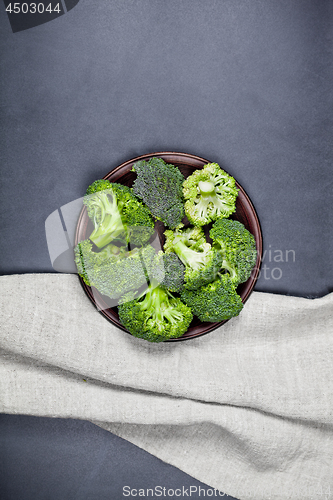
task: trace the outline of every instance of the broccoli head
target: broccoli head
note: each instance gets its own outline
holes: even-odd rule
[[[210,244],[206,242],[204,233],[201,227],[183,229],[177,229],[176,231],[168,230],[164,232],[166,239],[164,249],[166,253],[175,252],[185,266],[185,282],[184,287],[188,289],[196,289],[209,282],[215,279],[222,263],[222,257],[219,251],[213,248]]]
[[[183,289],[184,285],[184,281],[185,267],[184,265],[175,253],[171,252],[170,253],[166,253],[159,251],[154,260],[151,266],[151,276],[158,282],[160,287],[171,291],[172,292],[179,292]]]
[[[183,303],[179,298],[175,297],[168,291],[158,286],[158,282],[153,279],[148,288],[141,296],[128,301],[122,300],[118,307],[119,318],[121,322],[133,336],[139,337],[151,342],[159,342],[164,341],[182,336],[187,330],[192,320],[193,316],[190,308]]]
[[[191,223],[197,226],[202,226],[220,218],[227,217],[235,211],[235,205],[238,192],[234,178],[221,169],[217,163],[209,163],[202,169],[197,170],[184,181],[183,186],[183,190],[185,201],[185,212],[188,219]]]
[[[221,268],[229,273],[231,281],[237,286],[240,283],[247,281],[256,262],[257,254],[254,236],[247,230],[243,224],[238,221],[227,219],[219,219],[214,223],[210,232],[210,236],[213,241],[213,247],[218,250],[223,258]]]
[[[98,252],[93,252],[93,246],[90,240],[84,240],[77,245],[74,249],[74,256],[78,274],[82,277],[84,282],[89,286],[91,286],[91,274],[92,268],[98,267],[100,265],[104,265],[105,261],[113,258],[117,256],[125,255],[126,251],[126,247],[119,247],[115,245],[110,244],[103,248],[103,250]]]
[[[87,209],[88,214],[94,225],[94,229],[89,239],[98,247],[101,248],[108,244],[113,240],[117,239],[135,245],[144,245],[148,241],[154,230],[154,223],[148,208],[143,205],[134,195],[131,188],[102,179],[94,182],[88,188],[84,199],[84,203]]]
[[[238,315],[243,308],[243,304],[241,298],[237,293],[235,287],[227,274],[224,274],[212,282],[207,284],[196,290],[184,290],[181,294],[181,298],[191,309],[194,315],[204,322],[219,322]]]
[[[133,192],[147,205],[151,212],[157,219],[162,221],[167,227],[174,228],[178,226],[184,216],[184,202],[182,188],[184,177],[178,168],[171,164],[167,164],[162,158],[152,158],[148,161],[141,160],[135,163],[132,169],[137,175],[133,185]]]
[[[155,251],[153,247],[148,245],[140,249],[138,248],[128,252],[126,248],[110,244],[98,252],[94,252],[92,243],[88,240],[84,240],[77,245],[74,250],[75,256],[75,260],[79,274],[88,286],[94,286],[101,293],[113,299],[117,298],[132,290],[137,290],[143,285],[147,283],[147,279],[146,262],[151,262],[155,255]]]
[[[86,195],[90,195],[100,191],[103,191],[107,189],[110,189],[111,185],[110,181],[109,181],[105,179],[99,179],[90,184],[86,191]]]

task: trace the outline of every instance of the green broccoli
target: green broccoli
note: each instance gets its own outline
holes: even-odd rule
[[[132,169],[137,175],[133,185],[133,191],[148,207],[153,215],[167,226],[173,228],[178,226],[184,216],[184,202],[182,188],[184,177],[178,168],[171,164],[167,164],[162,158],[152,158],[148,161],[141,160],[135,163]]]
[[[92,265],[95,267],[101,265],[103,266],[106,260],[114,258],[117,256],[123,256],[126,252],[126,248],[117,246],[112,244],[105,246],[102,251],[97,252],[93,252],[93,247],[92,243],[88,240],[84,240],[77,245],[74,249],[74,257],[78,273],[82,277],[84,282],[89,286],[91,286],[91,280],[90,276],[92,267]]]
[[[167,289],[172,292],[179,292],[183,289],[184,285],[185,266],[184,265],[175,253],[171,252],[170,253],[166,253],[159,251],[154,260],[151,266],[151,276],[155,278],[157,282],[159,282],[161,288]]]
[[[217,249],[223,258],[221,268],[229,273],[230,278],[235,285],[245,282],[250,277],[252,269],[255,265],[257,256],[255,239],[253,235],[247,230],[243,224],[238,221],[227,219],[219,219],[214,223],[210,232],[210,236],[213,241],[213,248]]]
[[[133,336],[139,337],[151,342],[159,342],[164,341],[182,336],[187,330],[192,320],[193,316],[190,308],[183,303],[179,298],[173,296],[172,293],[158,286],[158,282],[153,279],[150,283],[148,289],[138,297],[128,301],[122,299],[118,307],[119,318],[121,322]],[[132,293],[126,297],[131,298]]]
[[[181,298],[191,309],[194,315],[204,322],[219,322],[238,315],[243,308],[243,304],[241,298],[237,293],[235,287],[227,274],[224,274],[212,282],[207,284],[196,290],[184,290],[181,294]]]
[[[146,264],[152,261],[155,255],[155,249],[149,245],[141,249],[137,248],[129,252],[125,247],[119,248],[112,244],[107,246],[101,252],[94,252],[92,243],[88,240],[84,240],[77,245],[74,250],[75,256],[75,260],[79,274],[88,286],[94,286],[101,293],[113,299],[119,298],[127,292],[133,290],[137,290],[143,285],[147,283],[147,277]]]
[[[134,195],[131,188],[102,179],[94,182],[88,188],[84,199],[84,203],[87,208],[88,214],[94,225],[94,229],[89,238],[97,247],[102,248],[113,240],[119,239],[134,245],[141,245],[146,244],[153,232],[154,223],[148,208],[143,205]]]
[[[111,185],[110,181],[105,179],[97,179],[99,180],[95,180],[92,184],[90,184],[86,191],[86,195],[91,195],[97,192],[102,191],[109,189],[110,189]]]
[[[197,170],[184,181],[183,186],[183,190],[185,201],[185,213],[188,219],[193,225],[202,226],[220,218],[227,217],[235,211],[235,205],[238,192],[234,178],[221,169],[217,163],[209,163],[202,169]]]
[[[166,239],[164,249],[166,253],[172,252],[176,253],[185,266],[185,282],[184,287],[188,289],[196,289],[209,282],[215,279],[220,268],[223,260],[220,252],[213,248],[210,244],[206,242],[204,233],[201,227],[183,229],[177,229],[176,231],[168,230],[164,232]]]

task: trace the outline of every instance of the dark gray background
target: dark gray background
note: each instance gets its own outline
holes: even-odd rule
[[[256,207],[263,230],[266,272],[261,274],[255,290],[311,297],[323,296],[333,289],[332,246],[332,102],[333,2],[329,0],[131,0],[82,0],[72,11],[49,23],[13,35],[2,2],[0,7],[1,91],[1,212],[0,273],[53,272],[45,240],[44,221],[51,212],[82,195],[89,183],[124,161],[138,155],[163,150],[184,151],[218,162],[242,184]],[[3,451],[6,474],[3,486],[8,498],[16,499],[14,484],[34,485],[27,477],[25,468],[16,467],[21,449],[47,446],[49,426],[59,425],[53,437],[57,459],[45,473],[44,482],[52,481],[50,470],[62,477],[62,466],[72,463],[72,475],[67,471],[63,479],[67,485],[84,472],[85,440],[91,440],[92,455],[102,453],[92,438],[106,439],[113,452],[111,462],[120,461],[128,474],[148,461],[157,478],[165,475],[164,465],[128,444],[105,436],[105,432],[81,422],[58,421],[53,425],[36,418],[33,425],[45,429],[28,440],[20,417],[2,417],[0,424],[3,433],[11,429],[6,439],[8,447]],[[114,468],[113,481],[101,480],[93,496],[82,488],[77,499],[119,498],[119,477]],[[65,498],[56,483],[50,492],[33,498]],[[69,450],[78,445],[78,451],[74,458],[60,447],[65,435]],[[187,479],[173,469],[167,472],[180,483]],[[285,258],[287,250],[294,250],[295,260]],[[275,262],[273,257],[282,252],[284,262]],[[126,462],[134,452],[135,464]],[[73,433],[80,436],[75,445]]]

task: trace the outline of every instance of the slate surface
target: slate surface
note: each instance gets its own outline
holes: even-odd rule
[[[1,199],[0,273],[53,272],[45,240],[44,221],[50,213],[82,195],[87,185],[122,162],[140,154],[165,150],[189,152],[217,162],[238,179],[251,198],[260,218],[264,239],[264,267],[255,290],[313,297],[324,295],[333,289],[332,246],[332,52],[333,3],[328,0],[255,0],[251,2],[240,0],[154,0],[99,0],[81,0],[73,9],[53,21],[24,31],[13,33],[2,2],[0,6],[1,88]],[[45,423],[44,419],[33,420],[36,432],[26,437],[26,417],[1,417],[1,433],[7,436],[7,447],[1,451],[8,480],[2,480],[2,498],[30,498],[34,489],[26,461],[18,469],[17,452],[41,447],[40,461],[34,462],[45,488],[36,498],[63,499],[60,478],[65,469],[64,484],[75,483],[85,470],[85,442],[91,439],[91,456],[99,457],[101,479],[93,492],[83,485],[76,498],[119,498],[119,475],[113,474],[106,480],[101,450],[93,439],[102,432],[76,420]],[[116,460],[129,475],[148,461],[157,478],[164,477],[166,466],[126,443],[121,444],[111,436],[107,440]],[[58,427],[52,438],[57,458],[49,469],[42,466],[48,447],[48,433],[53,425]],[[166,469],[179,485],[186,480],[178,471]],[[27,496],[15,496],[23,484]],[[74,465],[70,454],[77,444]],[[128,464],[133,452],[137,460]],[[64,452],[64,441],[70,453]],[[57,475],[59,483],[51,483]]]

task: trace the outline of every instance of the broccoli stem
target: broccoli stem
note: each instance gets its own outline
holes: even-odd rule
[[[205,218],[207,215],[207,211],[210,203],[214,206],[219,204],[219,200],[216,195],[215,186],[214,182],[206,181],[200,181],[198,184],[198,189],[200,194],[200,198],[198,203],[197,208],[200,218]]]
[[[220,199],[221,194],[221,190],[226,194],[233,191],[232,189],[226,186],[218,186],[218,190],[216,184],[210,181],[200,181],[198,184],[198,189],[200,194],[200,198],[197,205],[197,210],[200,218],[205,218],[207,215],[207,211],[210,206],[211,210],[211,215],[213,216],[219,211],[229,210],[230,205],[226,199]]]
[[[215,216],[216,213],[225,211],[229,209],[230,205],[227,201],[225,201],[220,198],[220,194],[213,190],[213,191],[201,193],[199,201],[197,205],[197,211],[201,219],[207,216],[208,207],[210,210],[211,216]]]
[[[105,193],[101,192],[98,197],[101,203],[100,205],[101,213],[101,221],[95,228],[90,237],[90,239],[97,247],[102,248],[118,237],[124,230],[124,228],[121,217],[120,208],[118,205],[116,196],[113,194],[111,203],[109,196]]]
[[[235,268],[227,261],[225,260],[224,259],[221,265],[221,269],[226,269],[230,274],[231,279],[235,279],[237,275]],[[221,276],[221,275],[219,272],[218,274]]]
[[[169,322],[174,324],[175,323],[178,321],[180,321],[183,319],[183,315],[178,311],[177,311],[171,307],[170,307],[163,311],[163,313],[164,315]]]
[[[146,294],[144,300],[140,304],[141,309],[149,311],[153,319],[158,325],[163,323],[164,319],[167,319],[170,323],[174,323],[183,319],[183,315],[178,311],[176,311],[170,303],[170,299],[173,296],[167,291],[162,289],[159,285],[158,281],[153,278],[150,283],[149,288]]]
[[[204,253],[197,252],[186,246],[184,242],[180,240],[174,246],[174,250],[177,254],[181,261],[187,266],[195,270],[200,269],[204,264]]]
[[[198,183],[198,187],[200,192],[202,196],[209,196],[215,193],[215,186],[212,182],[206,181],[201,181]]]

